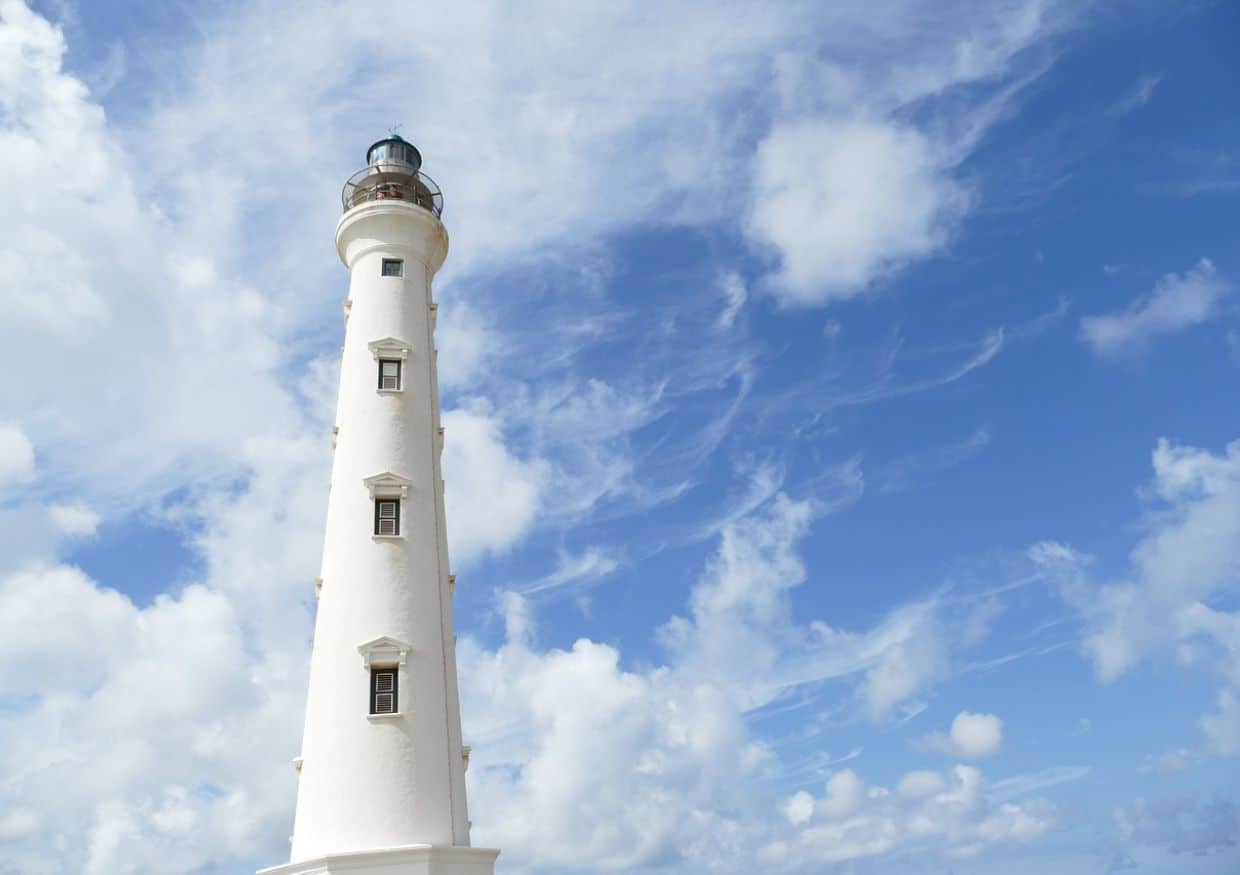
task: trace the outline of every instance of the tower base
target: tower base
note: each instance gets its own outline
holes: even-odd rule
[[[499,854],[497,849],[417,845],[339,853],[259,870],[258,875],[386,875],[493,875],[495,861]]]

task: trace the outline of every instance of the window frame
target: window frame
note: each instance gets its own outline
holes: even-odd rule
[[[404,268],[405,260],[402,258],[381,258],[381,277],[386,278],[404,278]],[[394,267],[396,272],[389,272],[390,265]]]
[[[386,665],[384,666],[371,666],[370,679],[369,715],[382,717],[391,716],[396,716],[400,714],[399,687],[399,665]],[[379,710],[379,699],[380,695],[391,695],[391,710]],[[391,691],[380,691],[379,686],[380,676],[391,676]]]
[[[400,497],[384,496],[374,498],[375,511],[373,536],[389,538],[401,537],[401,501]],[[393,532],[382,532],[381,527],[381,522],[389,519],[393,520]],[[383,505],[391,505],[394,513],[389,517],[382,514]]]
[[[394,392],[403,391],[403,366],[404,362],[401,358],[382,357],[377,359],[378,363],[378,387],[379,391]],[[385,386],[384,381],[385,377],[384,370],[385,365],[395,365],[395,386]]]

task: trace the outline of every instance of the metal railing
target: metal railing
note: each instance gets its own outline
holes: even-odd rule
[[[438,186],[429,176],[406,165],[392,163],[372,165],[352,175],[344,186],[342,194],[342,205],[345,212],[362,203],[381,200],[400,200],[416,204],[430,211],[437,216],[441,216],[443,207],[443,196]]]

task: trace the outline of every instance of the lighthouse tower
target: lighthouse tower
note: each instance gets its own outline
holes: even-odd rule
[[[464,776],[470,749],[462,744],[452,609],[454,579],[449,570],[440,461],[442,442],[434,342],[436,306],[431,293],[432,278],[445,259],[449,239],[440,218],[442,198],[436,185],[420,171],[421,155],[411,144],[393,135],[369,147],[366,167],[346,182],[335,244],[350,275],[334,444],[335,450],[320,579],[315,582],[319,598],[301,757],[294,761],[299,783],[290,862],[259,875],[326,875],[346,871],[352,875],[492,875],[498,850],[470,848]]]

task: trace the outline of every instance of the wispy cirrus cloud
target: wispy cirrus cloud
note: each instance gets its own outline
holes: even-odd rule
[[[1129,91],[1111,106],[1109,113],[1113,115],[1127,115],[1145,106],[1152,98],[1156,89],[1164,78],[1164,74],[1144,74]]]
[[[516,589],[521,595],[526,596],[569,588],[576,589],[590,585],[610,575],[621,567],[621,562],[611,552],[595,547],[591,547],[577,554],[561,551],[555,568],[544,576]]]
[[[880,490],[887,493],[896,492],[909,488],[925,477],[947,470],[963,463],[990,445],[991,431],[985,427],[980,427],[963,439],[894,460],[880,468]]]

